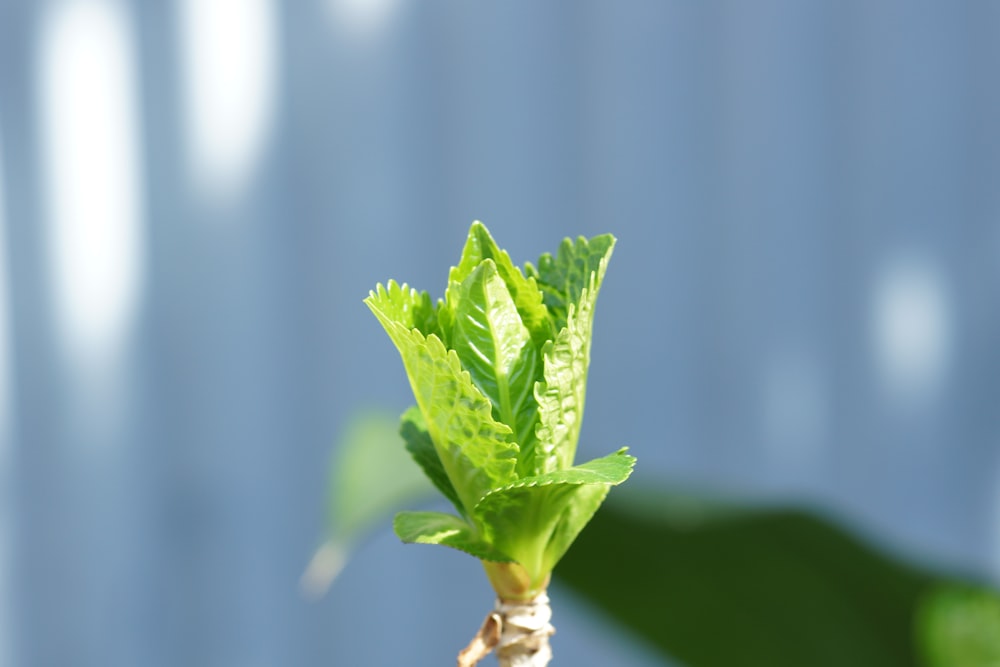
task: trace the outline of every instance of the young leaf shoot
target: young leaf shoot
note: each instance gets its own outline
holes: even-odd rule
[[[581,465],[573,465],[583,417],[593,318],[597,296],[616,240],[611,235],[564,240],[555,256],[547,254],[521,269],[498,247],[482,222],[472,224],[459,264],[450,270],[444,298],[434,303],[429,295],[393,281],[377,286],[365,301],[399,351],[417,404],[402,415],[400,430],[409,452],[435,486],[454,506],[457,514],[424,511],[399,513],[394,520],[395,533],[405,542],[451,546],[481,559],[497,597],[497,608],[459,659],[459,665],[471,665],[495,647],[502,665],[544,666],[550,660],[547,586],[552,570],[614,486],[628,478],[636,460],[623,449]]]

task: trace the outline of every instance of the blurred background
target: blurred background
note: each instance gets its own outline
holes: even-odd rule
[[[395,278],[440,296],[473,218],[483,220],[518,264],[556,248],[562,237],[612,232],[619,240],[598,307],[581,460],[629,445],[639,461],[633,482],[820,508],[893,554],[989,580],[1000,580],[1000,311],[1000,4],[987,2],[682,2],[480,2],[388,0],[0,0],[0,665],[203,666],[451,664],[493,601],[478,563],[457,551],[401,546],[385,524],[368,537],[322,601],[304,599],[297,581],[326,530],[327,476],[338,433],[362,409],[401,411],[411,402],[400,359],[361,301],[376,282]],[[558,664],[660,665],[661,659],[604,622],[569,591],[555,591]]]

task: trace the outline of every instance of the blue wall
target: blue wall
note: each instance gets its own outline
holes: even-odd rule
[[[187,56],[192,37],[180,3],[104,0],[0,1],[0,289],[0,383],[0,665],[371,665],[451,662],[492,601],[476,562],[458,553],[403,547],[385,530],[368,542],[321,603],[302,600],[296,582],[322,534],[327,464],[336,434],[359,408],[406,408],[407,387],[397,356],[360,301],[376,282],[395,277],[439,295],[472,219],[482,219],[517,261],[533,260],[568,235],[613,232],[620,240],[600,300],[582,456],[602,454],[626,443],[640,459],[635,482],[696,487],[746,497],[802,501],[828,509],[893,550],[994,578],[1000,576],[1000,355],[1000,85],[1000,4],[969,2],[434,2],[321,0],[187,3],[224,12],[219,44],[223,109],[213,137],[232,132],[245,147],[214,173],[197,133],[190,82],[209,63]],[[92,342],[63,311],[80,275],[59,273],[58,230],[75,229],[84,275],[101,267],[101,218],[63,214],[53,175],[67,154],[48,128],[79,109],[51,105],[45,64],[61,17],[78,10],[119,28],[131,75],[137,186],[111,182],[111,198],[135,196],[132,291],[110,339]],[[580,605],[557,606],[556,654],[567,663],[657,665],[647,653],[601,631],[602,622]],[[81,108],[101,81],[77,81]],[[246,35],[248,51],[220,38]]]

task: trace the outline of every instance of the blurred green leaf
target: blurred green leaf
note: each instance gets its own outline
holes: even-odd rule
[[[889,559],[832,524],[803,512],[788,510],[746,510],[653,492],[635,494],[624,490],[599,511],[555,571],[557,581],[572,588],[631,631],[689,667],[765,666],[770,667],[902,667],[917,664],[913,635],[913,613],[922,594],[933,581],[929,575]]]
[[[382,412],[363,412],[351,419],[338,439],[329,473],[326,540],[313,556],[300,582],[304,594],[313,597],[322,595],[340,572],[361,537],[397,509],[433,494],[433,488],[402,445],[395,418]]]
[[[1000,597],[994,590],[966,585],[942,585],[929,592],[921,606],[918,618],[918,634],[921,648],[925,656],[927,667],[1000,667]]]
[[[385,413],[370,412],[359,415],[349,423],[336,448],[330,472],[329,500],[328,511],[330,536],[342,544],[351,544],[364,532],[393,512],[433,493],[432,488],[403,446],[395,418]]]

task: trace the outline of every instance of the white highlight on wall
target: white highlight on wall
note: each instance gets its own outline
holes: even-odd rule
[[[77,362],[102,361],[115,353],[130,327],[142,281],[142,220],[143,200],[135,73],[135,51],[130,27],[119,3],[106,0],[70,0],[54,4],[47,13],[40,37],[40,109],[49,223],[48,235],[54,296],[65,344]]]
[[[952,323],[951,304],[944,277],[938,266],[925,258],[914,256],[897,257],[885,266],[875,285],[872,316],[875,357],[885,389],[890,398],[909,404],[921,401],[935,393],[943,383],[949,366],[952,347]]]
[[[328,0],[332,19],[336,25],[342,28],[344,33],[358,38],[367,39],[377,34],[398,11],[402,0]]]
[[[197,185],[212,195],[227,198],[238,194],[258,164],[269,137],[275,111],[278,41],[275,9],[272,0],[181,0],[179,24],[184,77],[184,96],[189,167]]]

